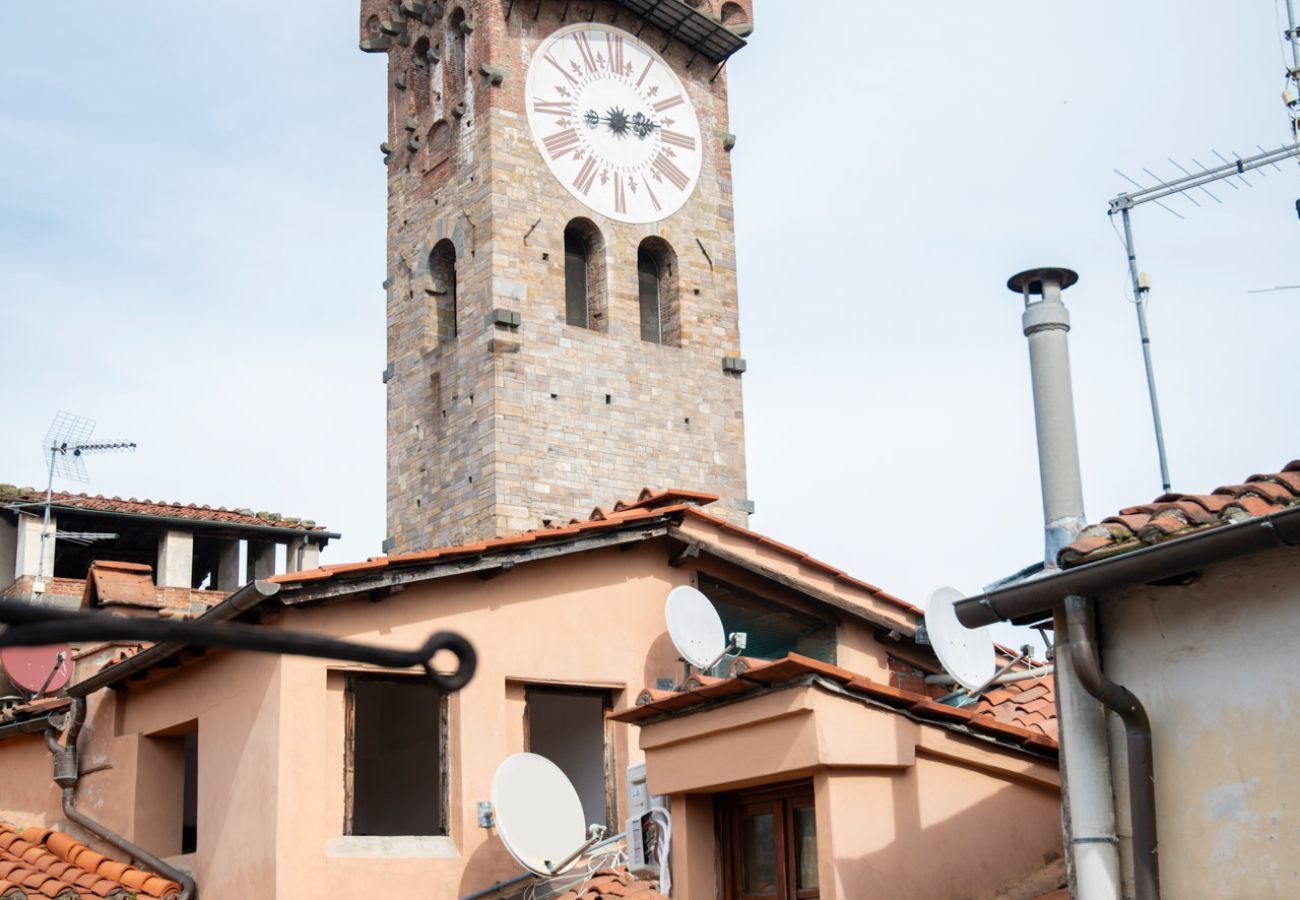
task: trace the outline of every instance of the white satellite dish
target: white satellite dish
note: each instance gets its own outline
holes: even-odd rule
[[[596,841],[589,840],[580,798],[575,788],[557,765],[545,757],[530,753],[520,753],[509,757],[496,769],[492,784],[491,793],[496,825],[503,844],[520,865],[539,876],[551,877],[571,868],[584,851]]]
[[[728,642],[721,619],[711,602],[701,591],[689,586],[679,586],[670,591],[665,603],[665,617],[670,636],[681,657],[698,669],[705,670],[717,662],[726,651]]]
[[[964,689],[973,693],[986,687],[996,673],[996,663],[993,640],[987,628],[969,629],[962,625],[956,616],[954,604],[966,596],[953,587],[939,587],[930,595],[925,614],[925,624],[932,647],[944,668]]]

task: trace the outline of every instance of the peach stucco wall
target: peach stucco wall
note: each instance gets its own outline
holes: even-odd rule
[[[1300,632],[1300,582],[1296,549],[1279,549],[1215,567],[1188,584],[1136,587],[1098,602],[1103,661],[1108,675],[1131,690],[1145,706],[1152,724],[1156,803],[1162,896],[1183,898],[1254,898],[1269,900],[1300,897],[1300,781],[1296,777],[1296,747],[1300,745],[1300,702],[1296,687],[1297,636]],[[1131,827],[1128,806],[1127,758],[1123,726],[1111,715],[1111,761],[1126,885],[1131,884]]]
[[[415,647],[434,630],[453,629],[471,638],[479,652],[479,673],[450,703],[450,839],[420,843],[398,840],[360,842],[344,837],[344,673],[359,668],[320,660],[219,652],[158,673],[117,696],[106,691],[92,699],[90,720],[82,740],[83,768],[104,761],[113,767],[84,777],[78,799],[85,811],[165,857],[178,851],[179,811],[173,801],[177,778],[154,753],[148,735],[177,730],[196,720],[199,733],[199,849],[190,861],[204,896],[254,898],[372,897],[381,885],[385,896],[458,897],[519,873],[494,832],[476,826],[476,803],[489,798],[492,774],[505,756],[524,749],[523,684],[547,683],[608,689],[616,707],[625,706],[660,676],[680,680],[682,669],[664,627],[663,600],[672,587],[690,582],[697,567],[754,589],[763,581],[711,560],[670,568],[668,542],[654,541],[623,551],[612,549],[523,565],[486,582],[475,575],[418,582],[376,604],[363,597],[278,614],[265,627],[288,627],[391,646]],[[9,821],[64,827],[45,749],[36,737],[0,741],[0,764],[7,774],[0,806]],[[867,624],[840,614],[840,663],[877,677],[885,672],[884,650]],[[626,766],[643,759],[633,729],[613,725],[620,808],[624,803]],[[789,599],[790,589],[769,584],[762,590],[772,599]],[[712,829],[702,818],[697,830]]]
[[[989,896],[1060,858],[1059,781],[1056,765],[809,686],[783,690],[709,711],[679,716],[642,728],[640,743],[646,755],[650,791],[670,794],[675,821],[673,876],[688,897],[720,896],[712,795],[741,788],[813,778],[822,900],[852,900],[864,897],[972,898]]]

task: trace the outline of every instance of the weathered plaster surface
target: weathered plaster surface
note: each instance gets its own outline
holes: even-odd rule
[[[1153,728],[1162,886],[1165,896],[1195,898],[1292,898],[1300,895],[1300,781],[1295,778],[1295,747],[1300,744],[1300,694],[1296,687],[1297,640],[1300,635],[1300,550],[1279,549],[1216,567],[1188,586],[1145,586],[1103,600],[1099,605],[1105,671],[1130,689],[1146,704]],[[1127,862],[1131,852],[1123,730],[1112,720],[1111,743],[1122,846]]]

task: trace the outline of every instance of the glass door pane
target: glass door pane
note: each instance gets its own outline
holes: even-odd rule
[[[741,815],[740,821],[741,863],[741,892],[746,897],[776,897],[778,887],[774,825],[774,815],[770,812],[753,815]]]
[[[796,807],[794,811],[794,838],[796,862],[796,884],[799,891],[819,889],[818,861],[815,811],[814,807]]]

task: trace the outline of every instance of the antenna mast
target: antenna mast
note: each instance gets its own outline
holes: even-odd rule
[[[44,593],[44,574],[47,541],[51,537],[50,528],[53,478],[56,474],[73,481],[88,483],[89,477],[82,457],[86,454],[135,450],[137,446],[134,442],[120,441],[91,441],[90,437],[97,425],[93,420],[59,411],[47,433],[41,449],[47,464],[47,478],[37,574],[31,590],[36,594]],[[112,536],[95,533],[77,533],[69,536],[82,540],[93,540]]]
[[[1288,79],[1291,85],[1284,94],[1284,99],[1290,111],[1293,141],[1300,142],[1300,34],[1297,30],[1294,0],[1287,0],[1288,29],[1285,35],[1291,48],[1292,56],[1292,66],[1288,74]]]

